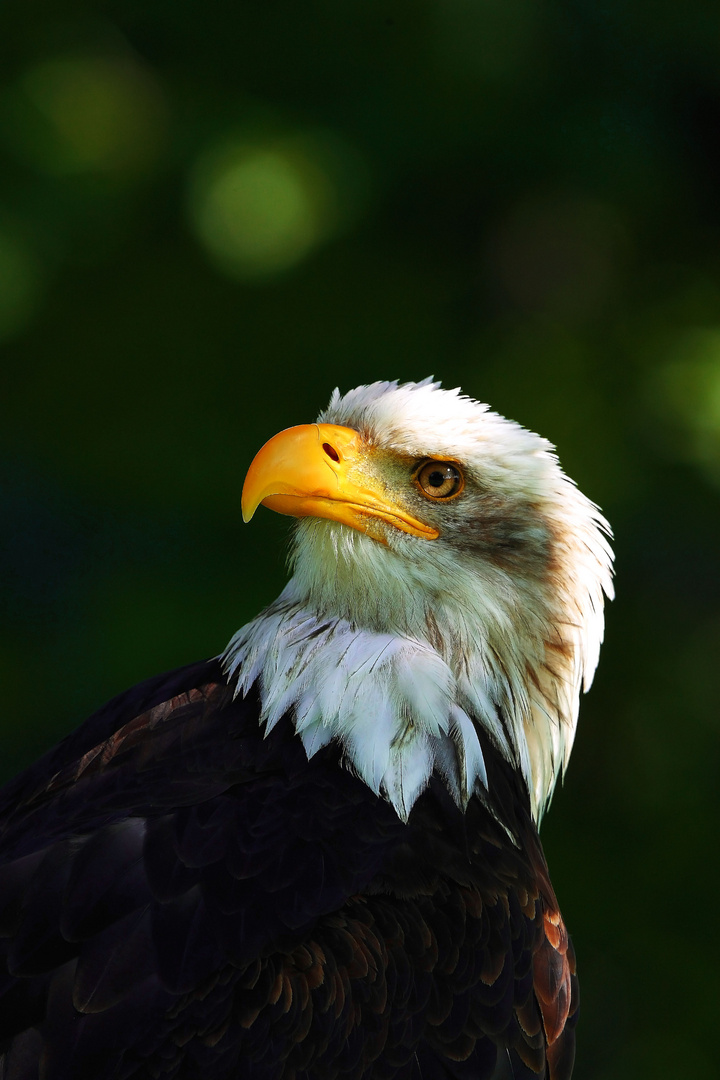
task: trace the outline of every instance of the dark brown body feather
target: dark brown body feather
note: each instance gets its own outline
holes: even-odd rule
[[[217,661],[208,661],[150,681],[115,699],[2,793],[0,836],[0,1080],[227,1080],[411,1080],[503,1077],[567,1080],[572,1070],[577,997],[573,958],[523,787],[514,770],[486,745],[492,810],[475,797],[462,815],[438,778],[418,800],[406,824],[342,765],[337,747],[327,747],[309,761],[288,717],[263,739],[255,696],[235,700]]]

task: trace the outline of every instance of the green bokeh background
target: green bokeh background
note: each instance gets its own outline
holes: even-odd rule
[[[542,829],[553,878],[579,954],[582,1000],[577,1080],[700,1079],[716,1077],[718,935],[711,920],[720,886],[717,843],[720,454],[720,18],[716,2],[477,0],[119,0],[113,2],[6,0],[0,18],[0,518],[0,647],[2,774],[13,774],[111,695],[150,674],[219,652],[234,630],[277,594],[284,579],[285,521],[263,512],[245,529],[238,513],[243,474],[256,448],[277,429],[313,418],[333,390],[381,378],[418,379],[432,373],[555,441],[565,468],[605,510],[616,532],[617,588],[596,683],[585,702],[570,773]]]

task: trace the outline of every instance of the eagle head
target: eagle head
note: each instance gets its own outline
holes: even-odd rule
[[[348,765],[404,819],[436,770],[462,808],[473,793],[489,795],[482,745],[487,738],[522,773],[535,819],[539,819],[568,760],[576,729],[579,695],[592,682],[603,634],[603,594],[612,597],[610,529],[599,510],[562,471],[551,443],[466,396],[427,380],[416,383],[378,382],[334,395],[315,423],[282,431],[260,450],[248,472],[243,493],[243,514],[248,521],[260,504],[297,518],[291,553],[292,578],[278,600],[234,636],[223,658],[241,693],[258,683],[267,731],[289,712],[309,756],[332,740],[341,742]]]

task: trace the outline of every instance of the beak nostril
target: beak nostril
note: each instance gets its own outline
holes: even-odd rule
[[[326,455],[336,462],[339,462],[339,455],[333,446],[326,442],[322,444],[322,448]]]

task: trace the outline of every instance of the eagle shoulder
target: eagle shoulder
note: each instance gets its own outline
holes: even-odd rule
[[[485,746],[495,804],[491,808],[475,796],[462,814],[440,778],[433,778],[404,824],[390,805],[342,765],[340,748],[330,743],[309,760],[289,718],[263,736],[257,696],[238,697],[214,660],[154,679],[116,699],[5,789],[0,830],[0,948],[3,954],[0,1020],[3,1080],[34,1080],[42,1058],[44,1080],[116,1080],[150,1075],[150,1067],[168,1076],[249,1077],[490,1076],[506,1054],[516,1075],[563,1080],[570,1075],[576,1000],[574,964],[526,797],[508,763]]]

